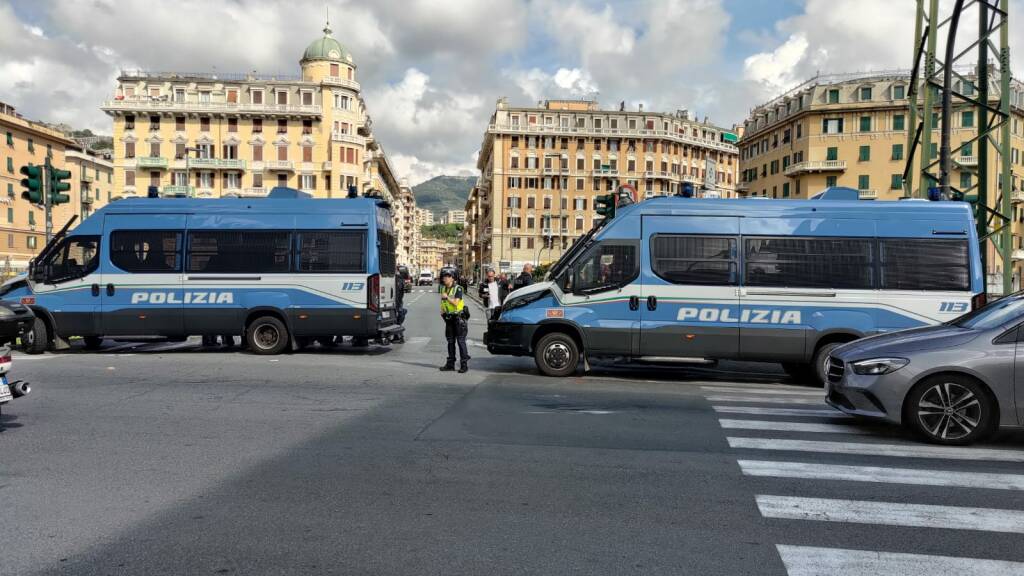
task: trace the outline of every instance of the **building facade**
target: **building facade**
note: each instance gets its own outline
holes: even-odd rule
[[[595,101],[548,100],[536,107],[514,108],[501,98],[485,133],[478,161],[481,176],[474,217],[467,216],[467,226],[477,230],[469,233],[480,243],[481,264],[518,272],[524,263],[554,262],[571,243],[595,224],[594,196],[613,192],[620,185],[632,185],[640,198],[681,193],[686,182],[693,185],[698,195],[734,197],[738,173],[737,132],[690,118],[688,112],[665,113],[600,109]]]
[[[442,267],[458,265],[459,251],[459,244],[447,242],[442,239],[422,237],[419,243],[418,265],[420,270],[432,270],[436,274]]]
[[[466,212],[463,210],[449,210],[442,216],[441,223],[444,224],[465,224],[466,220]]]
[[[773,198],[807,198],[832,185],[857,189],[862,199],[894,200],[905,196],[903,175],[908,155],[908,136],[917,126],[909,126],[909,70],[874,73],[820,75],[752,110],[745,124],[740,146],[740,194]],[[1019,287],[1024,256],[1024,194],[1020,193],[1024,179],[1024,84],[1015,80],[1011,84],[1011,147],[1013,213],[1014,285]],[[979,116],[975,107],[955,100],[951,129],[952,164],[951,185],[970,194],[977,183],[978,143],[968,143],[978,135]],[[993,152],[989,154],[990,199],[998,193],[999,156]],[[966,96],[978,96],[973,75],[965,72],[953,88]],[[913,162],[911,190],[921,191],[919,150]],[[930,144],[932,158],[938,158],[939,132],[937,120]],[[989,274],[1000,273],[1003,265],[993,254],[989,259]],[[999,85],[991,82],[989,92],[992,105],[998,107]],[[992,137],[999,139],[998,130]]]
[[[78,206],[80,220],[87,218],[95,211],[113,200],[114,196],[113,173],[113,164],[109,157],[86,149],[69,147],[65,154],[65,169],[69,170],[72,174],[70,195],[72,199],[71,206]]]
[[[96,206],[106,202],[110,185],[106,183],[110,172],[110,163],[82,152],[62,133],[42,123],[28,120],[20,116],[12,106],[0,102],[0,202],[3,206],[0,219],[0,277],[24,271],[30,260],[45,244],[45,212],[42,206],[36,205],[21,197],[22,192],[20,167],[30,164],[43,166],[48,158],[55,168],[72,170],[70,202],[52,207],[52,221],[55,232],[73,216],[87,215]],[[79,155],[88,156],[88,170],[84,173],[74,167]],[[95,195],[97,190],[101,192],[99,200]],[[90,192],[83,196],[83,191]]]

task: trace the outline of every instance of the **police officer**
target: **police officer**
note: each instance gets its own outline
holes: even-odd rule
[[[441,273],[441,315],[445,323],[445,334],[447,342],[447,361],[439,370],[444,371],[451,371],[455,369],[455,350],[457,341],[460,359],[459,373],[464,373],[468,371],[468,362],[469,358],[466,341],[468,330],[463,290],[455,281],[452,271],[445,268]]]

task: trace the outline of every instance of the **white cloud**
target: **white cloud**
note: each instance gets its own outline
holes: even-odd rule
[[[788,40],[770,52],[763,52],[748,57],[744,62],[744,76],[748,79],[761,84],[774,91],[784,90],[798,80],[796,74],[797,66],[806,56],[810,44],[804,34],[798,33],[790,36]]]
[[[549,74],[538,68],[533,68],[527,71],[506,71],[507,75],[511,78],[527,97],[534,101],[548,99],[585,97],[598,92],[598,86],[587,71],[576,68],[559,68],[553,75]]]

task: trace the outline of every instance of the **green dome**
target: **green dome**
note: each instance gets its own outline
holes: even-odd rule
[[[306,49],[303,56],[302,61],[313,60],[330,60],[343,61],[348,63],[352,63],[352,58],[349,52],[335,39],[331,35],[331,30],[328,26],[323,29],[324,36],[313,41]]]

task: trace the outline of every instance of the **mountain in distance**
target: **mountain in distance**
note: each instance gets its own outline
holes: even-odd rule
[[[431,210],[437,219],[449,210],[463,210],[470,191],[476,182],[478,176],[446,176],[442,175],[433,178],[412,187],[417,207]]]

